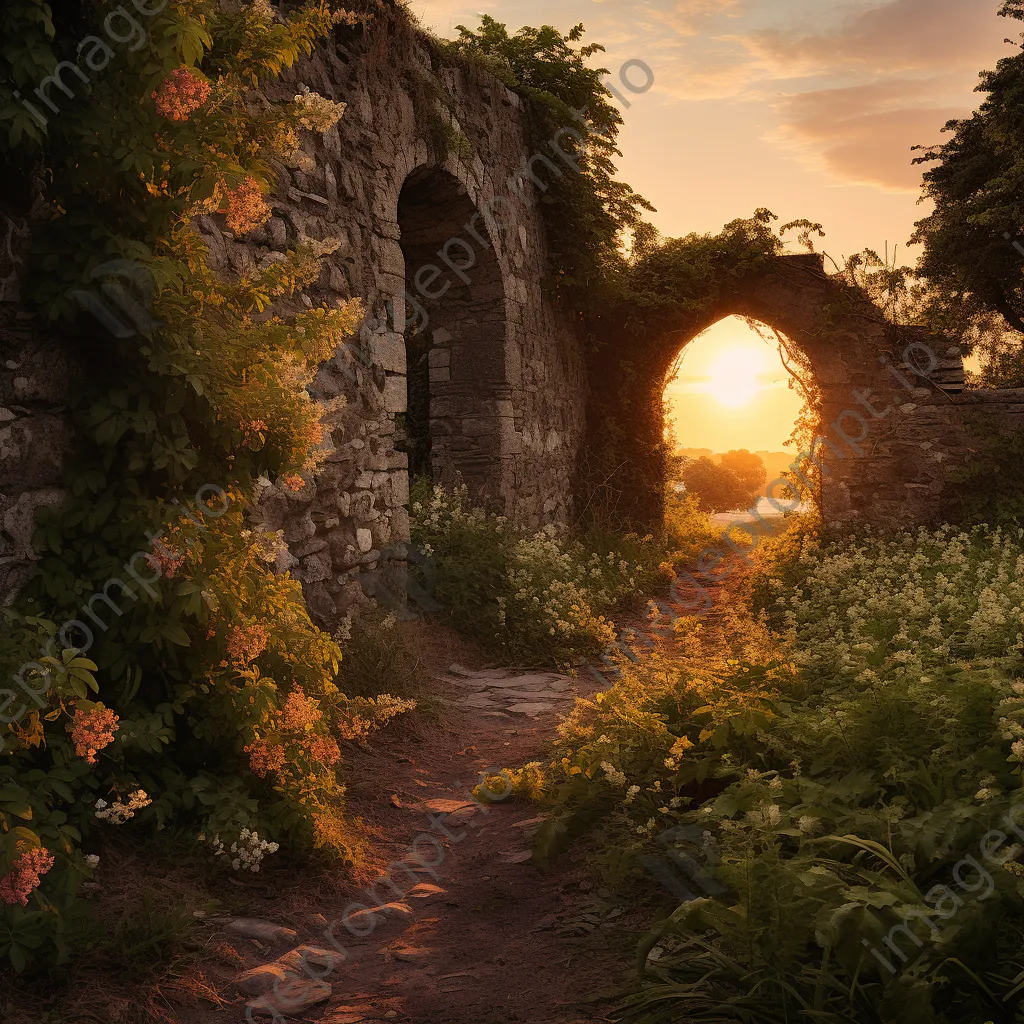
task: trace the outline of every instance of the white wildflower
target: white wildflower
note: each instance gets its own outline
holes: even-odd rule
[[[94,814],[97,819],[116,825],[121,825],[133,817],[136,811],[150,805],[152,801],[144,790],[139,789],[129,796],[128,802],[124,803],[119,799],[109,806],[105,800],[98,799],[94,806]]]

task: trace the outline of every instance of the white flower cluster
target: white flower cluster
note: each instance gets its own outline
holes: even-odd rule
[[[781,810],[777,804],[765,801],[756,808],[749,811],[745,817],[755,828],[769,830],[777,828],[781,821]]]
[[[365,20],[367,16],[359,14],[358,12],[352,12],[341,9],[333,11],[332,18],[333,24],[345,24],[350,26],[354,26]]]
[[[268,0],[250,0],[249,9],[261,20],[268,23],[273,23],[276,19],[278,13]]]
[[[999,710],[993,738],[1006,744],[1007,761],[1024,764],[1024,683],[1017,679],[1024,656],[1024,531],[979,527],[967,532],[948,525],[934,531],[924,529],[887,537],[874,536],[827,545],[806,540],[800,556],[801,582],[791,590],[777,580],[773,589],[792,644],[791,659],[806,669],[808,678],[826,681],[831,697],[818,720],[802,719],[800,742],[822,748],[840,742],[864,712],[865,694],[876,693],[879,704],[902,708],[932,739],[931,757],[952,760],[964,756],[952,724],[964,722],[966,692],[982,700],[988,688]],[[1000,794],[994,779],[975,784],[976,800],[987,801]],[[891,781],[916,768],[912,758],[894,762],[885,773]],[[779,736],[777,753],[792,748],[793,736]]]
[[[614,605],[620,599],[638,590],[642,569],[614,552],[603,555],[587,552],[583,545],[566,540],[559,529],[550,525],[533,536],[517,540],[511,545],[508,595],[497,597],[499,626],[504,630],[520,623],[537,623],[537,629],[548,636],[567,639],[597,633],[608,645],[614,641],[614,628],[594,611]],[[428,503],[415,502],[411,509],[421,530],[439,536],[455,533],[488,535],[505,533],[507,520],[470,506],[465,486],[450,492],[436,486]]]
[[[947,526],[933,532],[924,529],[887,540],[875,538],[825,547],[806,541],[800,560],[806,575],[798,588],[776,600],[798,645],[797,660],[819,672],[868,683],[890,674],[928,683],[928,669],[949,661],[999,658],[1024,651],[1024,531],[1009,533],[981,528],[968,533]]]
[[[625,788],[627,781],[625,774],[614,767],[610,762],[602,761],[601,766],[606,776],[611,783],[618,787]]]
[[[123,803],[120,799],[109,805],[104,799],[97,799],[94,806],[95,818],[117,825],[123,824],[135,815],[136,811],[150,805],[152,801],[144,790],[139,789],[130,795],[127,803]]]
[[[227,849],[219,833],[208,840],[214,851],[214,857],[231,855],[230,863],[233,870],[246,870],[254,873],[259,872],[261,864],[266,855],[279,851],[279,843],[262,840],[257,832],[244,827],[240,832],[237,840]],[[204,833],[197,836],[200,842],[208,841]]]
[[[324,133],[330,130],[341,118],[346,108],[346,104],[342,102],[335,102],[315,92],[310,91],[308,86],[303,85],[300,92],[293,97],[294,102],[299,109],[299,122],[304,128]]]

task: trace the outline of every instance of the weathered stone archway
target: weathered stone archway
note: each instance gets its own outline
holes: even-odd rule
[[[405,260],[405,293],[398,302],[403,303],[408,383],[408,408],[400,428],[401,443],[410,456],[409,476],[426,475],[449,488],[464,481],[478,500],[499,498],[508,472],[507,462],[514,447],[511,390],[508,378],[506,289],[499,256],[486,221],[460,182],[443,168],[426,166],[416,169],[406,180],[398,200],[399,243]]]
[[[617,352],[604,352],[591,368],[601,379],[619,381],[614,401],[603,400],[596,382],[591,410],[591,441],[598,447],[601,430],[619,431],[620,443],[615,484],[623,517],[649,527],[660,521],[665,470],[662,398],[665,381],[680,351],[711,326],[732,314],[758,321],[780,332],[805,355],[820,396],[820,426],[813,445],[793,457],[808,456],[820,467],[822,512],[826,522],[896,525],[934,521],[941,515],[943,492],[948,483],[949,460],[965,455],[965,440],[955,409],[965,381],[960,351],[946,339],[890,323],[864,293],[826,275],[820,255],[777,257],[766,271],[737,279],[710,305],[678,327]]]
[[[885,526],[930,523],[948,516],[957,476],[996,436],[1024,428],[1024,391],[964,391],[961,359],[948,343],[892,326],[863,295],[828,278],[818,256],[778,257],[766,271],[733,280],[710,307],[641,335],[615,330],[597,349],[544,287],[547,265],[546,226],[538,196],[535,160],[522,99],[486,71],[468,64],[456,67],[436,42],[410,29],[391,40],[385,27],[350,51],[329,44],[302,61],[268,89],[268,98],[288,103],[302,85],[348,106],[343,119],[326,134],[304,133],[301,155],[277,169],[271,219],[259,230],[237,237],[218,214],[196,218],[215,270],[229,277],[265,267],[305,240],[338,242],[319,280],[279,308],[282,315],[359,296],[368,314],[358,336],[322,366],[310,392],[329,407],[332,450],[299,494],[267,487],[259,511],[269,529],[283,528],[289,549],[280,563],[302,581],[310,610],[321,623],[332,624],[360,594],[362,575],[401,555],[410,536],[409,476],[425,468],[445,484],[463,478],[478,496],[525,528],[568,523],[601,504],[582,482],[598,479],[614,499],[603,504],[636,524],[660,522],[664,474],[661,397],[665,373],[681,347],[716,321],[737,313],[777,328],[806,353],[822,395],[825,512],[830,521]],[[31,522],[36,507],[60,500],[61,461],[74,433],[64,406],[69,378],[65,347],[18,303],[28,207],[3,195],[0,205],[12,219],[0,228],[0,553],[0,600],[6,600],[32,571]],[[907,353],[926,351],[935,353],[926,376],[910,374]]]
[[[287,101],[301,84],[348,105],[343,119],[324,136],[304,136],[302,168],[279,167],[273,220],[245,240],[228,237],[215,217],[201,222],[218,266],[230,272],[272,258],[302,238],[342,240],[307,297],[314,305],[359,296],[368,312],[359,336],[322,367],[311,390],[317,400],[342,403],[330,416],[335,450],[298,495],[268,494],[262,506],[268,525],[282,527],[311,609],[320,621],[331,622],[359,595],[362,575],[399,559],[410,536],[409,477],[425,470],[446,485],[464,481],[474,496],[525,528],[570,521],[574,472],[583,438],[587,384],[580,340],[567,318],[541,288],[546,266],[545,226],[531,176],[522,100],[486,71],[444,66],[431,40],[411,33],[383,62],[373,50],[341,53],[326,47],[285,75],[276,97]]]

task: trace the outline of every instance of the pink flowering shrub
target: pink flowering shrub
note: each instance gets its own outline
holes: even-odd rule
[[[251,622],[232,626],[228,633],[226,644],[228,654],[232,662],[241,665],[247,665],[257,658],[265,649],[270,639],[270,631],[260,623]]]
[[[150,567],[169,579],[174,577],[186,560],[186,556],[179,548],[165,544],[159,537],[154,537],[151,541],[152,553],[146,555],[146,560]],[[178,532],[177,526],[168,531],[173,534]]]
[[[237,234],[245,234],[259,227],[271,217],[271,209],[265,202],[259,182],[254,177],[248,177],[242,184],[233,189],[227,188],[223,190],[227,206],[226,213],[226,222],[229,229]]]
[[[54,863],[54,856],[46,849],[41,847],[21,853],[13,862],[13,869],[0,880],[0,902],[9,905],[27,905],[29,895],[39,886],[42,876],[50,870]]]
[[[311,729],[321,720],[323,716],[315,701],[308,698],[301,687],[296,687],[288,696],[281,714],[281,727],[287,731],[307,731]]]
[[[249,756],[250,769],[260,778],[265,778],[268,773],[278,771],[283,767],[285,760],[285,750],[283,745],[266,739],[259,739],[248,745],[244,749]]]
[[[157,112],[162,116],[172,121],[184,121],[208,100],[211,90],[210,84],[188,67],[181,67],[171,72],[161,84],[158,90],[152,93]]]
[[[75,709],[71,732],[76,754],[84,758],[91,764],[97,764],[96,754],[110,744],[118,727],[119,717],[108,708],[98,707],[89,710]]]
[[[291,794],[310,793],[320,790],[327,792],[332,788],[323,786],[325,775],[342,760],[338,740],[359,740],[375,728],[380,728],[396,715],[412,709],[416,704],[385,695],[375,699],[343,698],[331,705],[327,715],[320,702],[309,697],[301,686],[296,686],[289,693],[282,706],[267,723],[268,731],[245,747],[252,771],[261,778],[274,773],[279,791]]]

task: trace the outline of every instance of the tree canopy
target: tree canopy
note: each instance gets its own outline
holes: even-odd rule
[[[680,478],[688,493],[695,496],[702,511],[719,512],[748,508],[754,504],[767,475],[763,462],[759,457],[745,450],[730,451],[719,464],[707,457],[688,460],[682,466]]]
[[[949,121],[944,129],[953,136],[943,144],[927,148],[916,163],[935,163],[924,174],[924,194],[936,204],[933,213],[919,222],[914,240],[925,245],[919,270],[931,285],[943,293],[942,305],[948,318],[961,319],[988,310],[998,311],[1015,330],[1024,332],[1024,256],[1017,236],[1024,218],[1024,47],[998,62],[995,70],[982,73],[978,91],[988,95],[971,118]],[[999,11],[999,16],[1024,20],[1024,1],[1008,0]]]
[[[735,475],[743,487],[756,493],[765,483],[767,479],[767,471],[763,460],[758,456],[745,449],[731,450],[721,457],[721,465]]]

